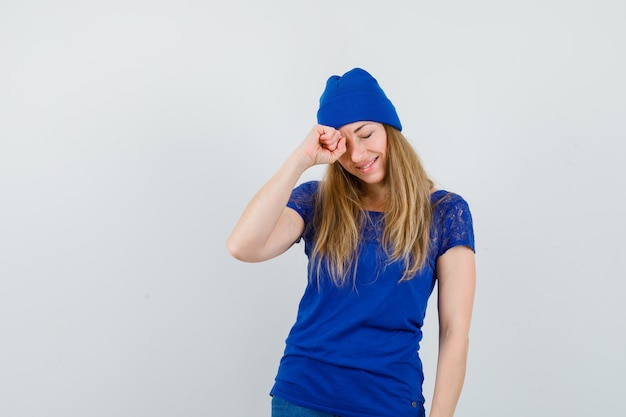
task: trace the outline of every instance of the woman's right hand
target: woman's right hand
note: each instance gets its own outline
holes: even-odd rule
[[[318,124],[314,126],[301,144],[298,149],[311,165],[330,164],[338,160],[346,151],[346,139],[342,137],[340,132],[332,127]]]

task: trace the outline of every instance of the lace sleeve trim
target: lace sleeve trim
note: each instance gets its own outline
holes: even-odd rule
[[[459,195],[452,193],[446,193],[443,197],[436,202],[434,206],[433,219],[433,244],[436,249],[436,258],[442,255],[449,249],[456,246],[466,246],[475,251],[475,247],[472,216],[467,202]]]

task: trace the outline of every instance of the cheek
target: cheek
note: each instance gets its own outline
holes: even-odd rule
[[[386,154],[387,152],[388,146],[387,139],[388,138],[384,137],[379,141],[378,147],[381,153],[382,153]]]

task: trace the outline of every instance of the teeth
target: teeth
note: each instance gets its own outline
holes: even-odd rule
[[[359,168],[362,170],[365,170],[369,168],[376,160],[376,158],[374,159],[367,164]]]

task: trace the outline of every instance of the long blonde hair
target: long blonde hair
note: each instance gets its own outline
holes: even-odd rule
[[[384,215],[384,227],[382,245],[391,262],[400,261],[405,265],[400,281],[411,280],[427,260],[430,237],[431,209],[430,196],[433,183],[426,173],[418,156],[413,147],[399,130],[388,125],[384,125],[387,138],[387,158],[385,180],[387,194]],[[348,272],[352,269],[352,281],[355,277],[361,231],[367,215],[361,200],[362,191],[360,180],[349,173],[337,162],[328,166],[325,176],[319,186],[315,203],[314,220],[315,236],[311,259],[317,263],[318,279],[321,266],[326,267],[334,283],[338,286],[343,286],[349,281]]]

